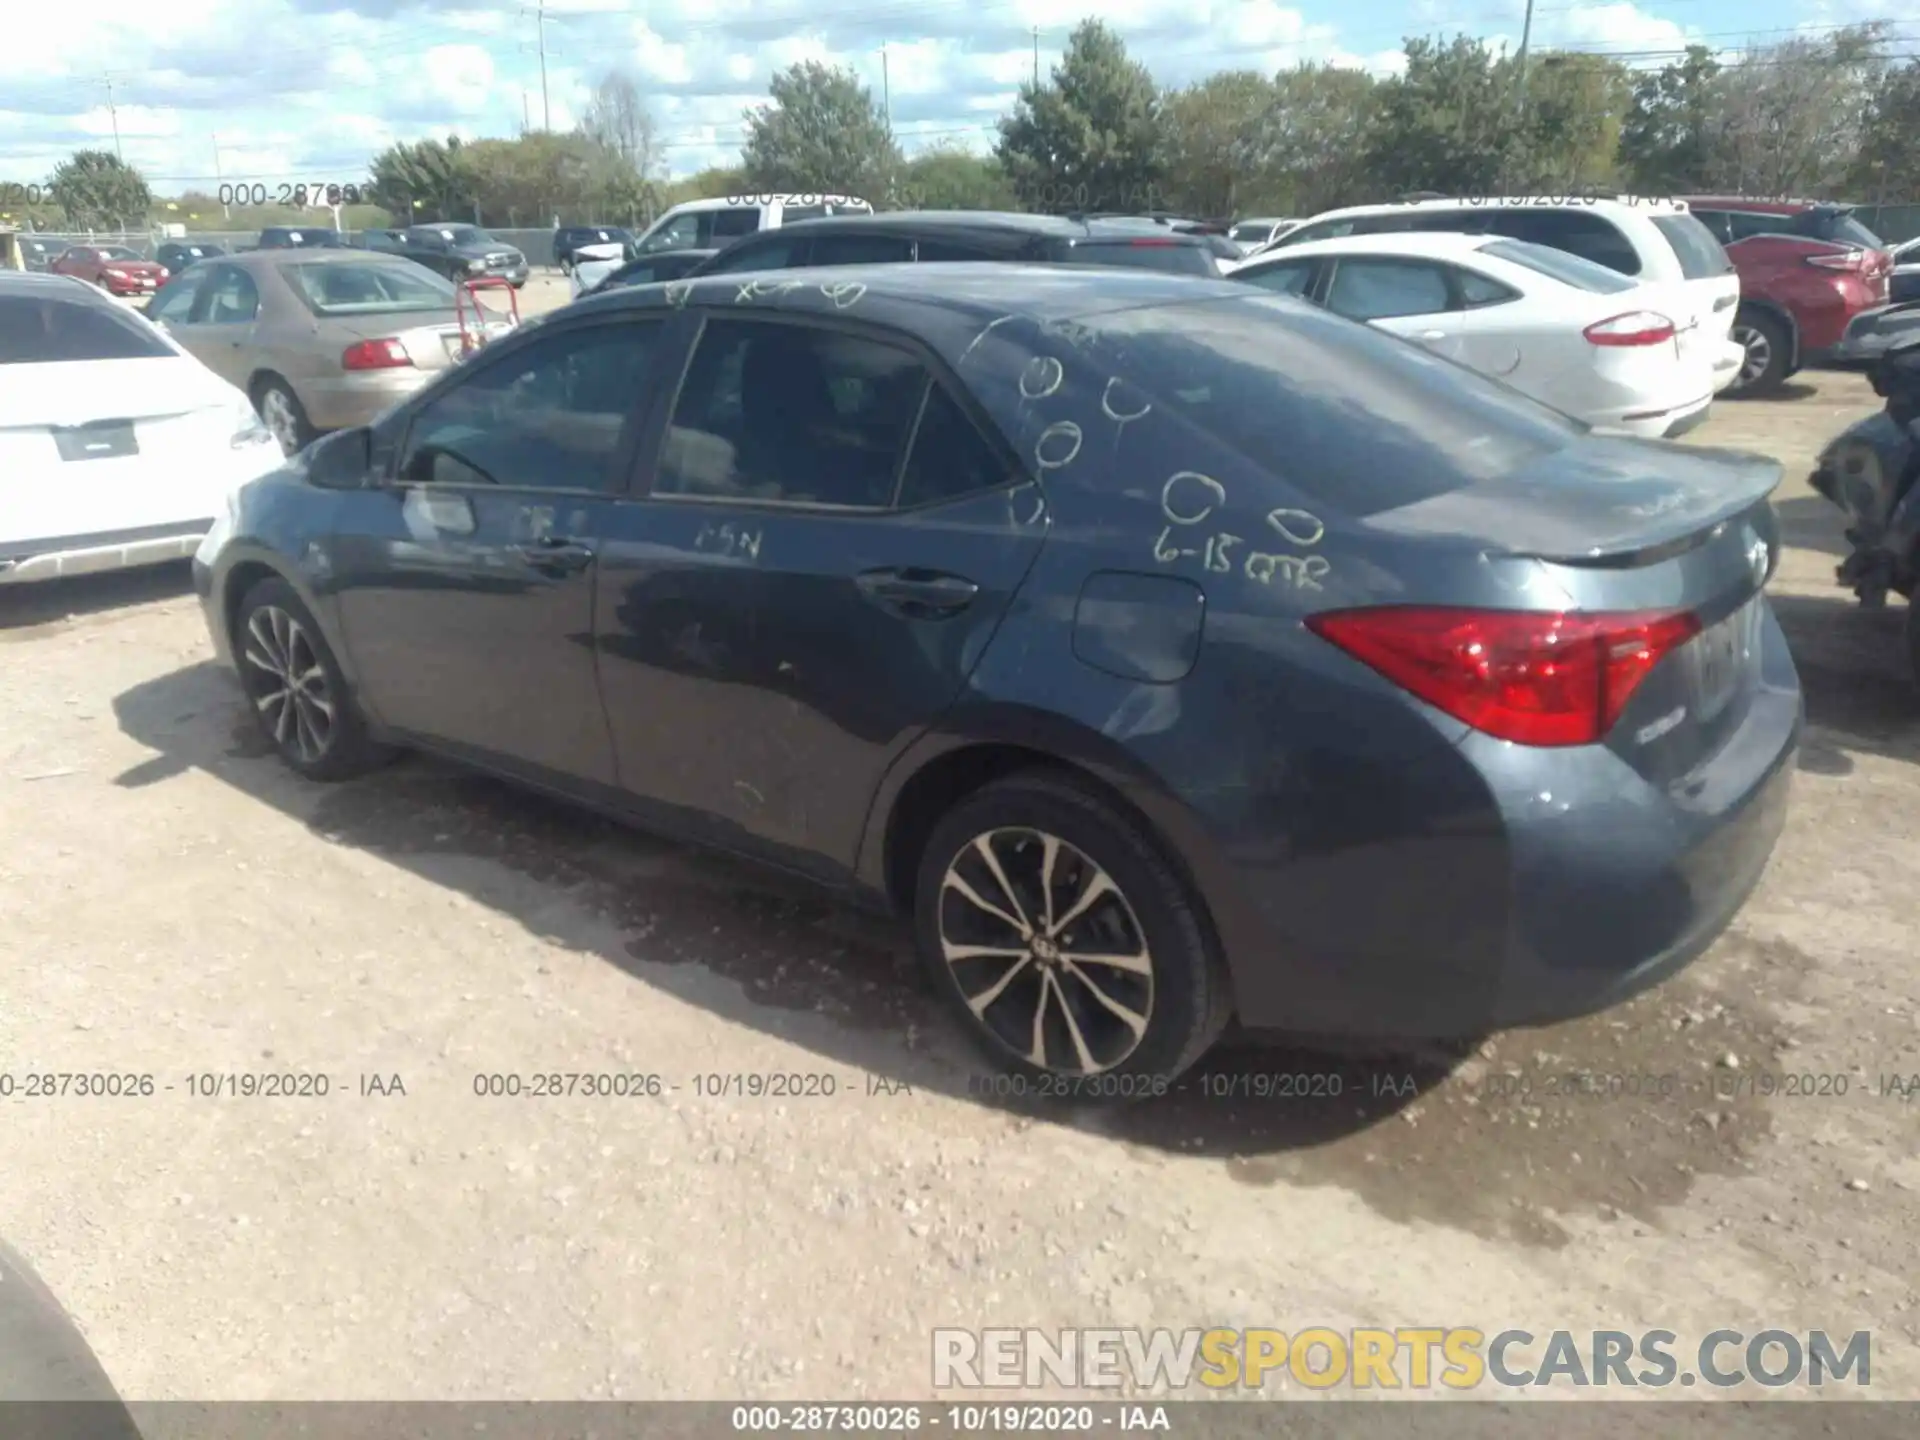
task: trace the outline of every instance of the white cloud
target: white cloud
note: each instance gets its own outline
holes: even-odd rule
[[[0,132],[7,135],[6,180],[38,180],[76,146],[112,143],[106,79],[111,75],[124,152],[165,190],[214,183],[216,134],[225,178],[354,181],[385,144],[430,135],[511,135],[544,113],[536,25],[529,9],[479,0],[176,0],[158,27],[149,0],[91,0],[84,28],[50,23],[13,27],[0,54]],[[682,174],[736,157],[744,109],[763,101],[773,73],[803,59],[852,66],[876,95],[886,89],[896,127],[909,151],[925,143],[991,144],[995,121],[1034,70],[1033,28],[1038,26],[1041,70],[1052,69],[1071,29],[1094,8],[1085,0],[826,0],[603,0],[551,0],[546,13],[546,109],[556,127],[572,124],[599,74],[625,67],[645,88],[672,171]],[[1478,17],[1463,20],[1464,0],[1416,0],[1410,10],[1336,6],[1324,0],[1110,0],[1098,11],[1163,83],[1180,85],[1228,67],[1271,71],[1310,60],[1393,74],[1405,32],[1497,29],[1512,46],[1524,0],[1480,0]],[[1680,49],[1706,8],[1678,11],[1686,25],[1651,7],[1621,1],[1536,12],[1535,44],[1632,51]],[[1755,27],[1789,24],[1807,10],[1778,20],[1741,13]],[[1845,9],[1871,0],[1809,0]]]

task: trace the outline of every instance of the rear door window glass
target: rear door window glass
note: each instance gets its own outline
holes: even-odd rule
[[[1210,253],[1198,243],[1183,243],[1154,240],[1084,241],[1071,246],[1068,253],[1070,263],[1078,265],[1099,265],[1147,269],[1164,273],[1206,276],[1218,274],[1218,270]]]
[[[1589,293],[1617,293],[1634,288],[1637,283],[1616,271],[1569,253],[1522,241],[1496,240],[1481,247],[1480,253],[1532,270]]]
[[[819,235],[813,241],[812,264],[816,266],[853,265],[875,263],[906,263],[912,259],[912,242],[904,237],[843,233]]]
[[[1442,267],[1427,262],[1357,258],[1342,258],[1337,260],[1326,304],[1337,314],[1360,321],[1442,313],[1452,308],[1451,292]]]
[[[698,341],[672,418],[653,493],[748,501],[884,509],[892,502],[902,456],[929,374],[911,353],[864,337],[792,323],[727,318],[708,322]]]
[[[955,399],[936,381],[927,390],[925,403],[902,476],[897,505],[907,509],[1006,486],[1018,478]]]
[[[1491,226],[1492,232],[1575,254],[1623,274],[1637,275],[1643,265],[1631,242],[1614,224],[1600,215],[1584,209],[1570,210],[1507,208],[1495,212]]]
[[[723,209],[708,212],[703,218],[710,221],[709,233],[712,239],[722,241],[755,233],[761,228],[761,209],[756,206],[729,206]]]
[[[1315,261],[1293,261],[1267,264],[1237,272],[1233,278],[1274,293],[1298,296],[1304,296],[1311,287],[1317,266]]]

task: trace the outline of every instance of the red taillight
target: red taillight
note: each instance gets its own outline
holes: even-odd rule
[[[1654,612],[1585,614],[1414,607],[1384,607],[1319,614],[1308,618],[1308,628],[1446,714],[1497,738],[1535,746],[1576,746],[1596,743],[1610,731],[1640,683],[1661,659],[1700,632],[1700,622],[1689,613]]]
[[[1588,342],[1597,346],[1614,347],[1634,347],[1667,343],[1675,338],[1675,328],[1669,317],[1649,311],[1640,311],[1621,315],[1598,322],[1586,328],[1583,333]]]
[[[343,368],[349,371],[361,371],[411,366],[413,361],[399,340],[391,337],[360,342],[349,348],[342,355]]]
[[[1817,254],[1804,257],[1808,265],[1828,270],[1852,272],[1860,272],[1868,269],[1868,252],[1860,250],[1851,250],[1846,252]]]

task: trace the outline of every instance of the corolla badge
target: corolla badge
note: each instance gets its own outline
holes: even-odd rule
[[[1755,536],[1750,542],[1746,553],[1751,572],[1756,584],[1764,584],[1769,572],[1771,556],[1770,546],[1764,537]]]

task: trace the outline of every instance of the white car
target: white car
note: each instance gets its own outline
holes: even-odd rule
[[[1681,201],[1631,196],[1563,196],[1471,197],[1352,207],[1322,213],[1280,235],[1259,253],[1263,258],[1308,243],[1359,235],[1448,232],[1503,236],[1570,253],[1640,281],[1681,286],[1682,299],[1674,316],[1685,351],[1701,353],[1714,372],[1716,394],[1736,382],[1746,355],[1732,337],[1740,300],[1740,280],[1720,241]]]
[[[624,241],[589,243],[575,248],[569,271],[572,298],[578,298],[589,291],[609,274],[626,262],[627,248]]]
[[[127,311],[83,282],[63,276],[0,271],[0,586],[156,563],[191,557],[237,487],[282,464],[281,450],[241,391],[215,375],[142,315]]]
[[[1251,217],[1235,222],[1229,229],[1227,238],[1242,248],[1243,254],[1249,255],[1273,242],[1304,222],[1295,218],[1279,218]]]
[[[1599,429],[1651,438],[1675,436],[1705,420],[1714,394],[1715,375],[1706,353],[1684,346],[1675,314],[1686,314],[1690,299],[1681,285],[1637,282],[1601,265],[1554,249],[1498,236],[1397,232],[1284,247],[1236,268],[1233,280],[1312,301],[1338,314],[1391,331],[1491,377]]]
[[[851,195],[779,193],[775,194],[744,194],[687,201],[669,208],[638,240],[635,253],[642,255],[665,250],[723,248],[734,239],[802,220],[849,214],[871,214],[874,208],[865,200]]]

